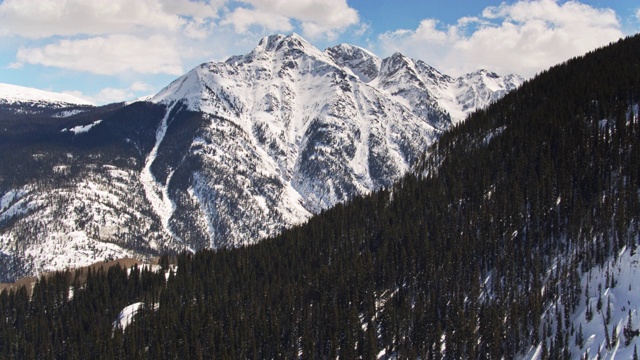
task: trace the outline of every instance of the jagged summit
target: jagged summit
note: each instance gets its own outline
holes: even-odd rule
[[[382,61],[379,57],[367,50],[353,45],[345,44],[341,44],[334,47],[331,47],[325,50],[325,53],[329,55],[337,65],[348,68],[363,82],[368,83],[377,78]]]
[[[311,58],[326,62],[329,61],[323,53],[303,38],[294,33],[290,35],[277,34],[262,38],[256,47],[250,53],[243,55],[238,55],[228,58],[224,63],[234,66],[241,66],[246,63],[250,63],[259,60],[294,60],[303,57]],[[288,63],[287,66],[293,66],[293,63]]]
[[[256,51],[261,48],[265,51],[274,52],[280,51],[283,49],[294,50],[309,51],[313,52],[317,50],[316,48],[303,38],[294,33],[290,35],[286,35],[278,34],[265,37],[259,42],[258,47],[253,51]]]
[[[304,80],[300,77],[317,77],[333,75],[333,84],[339,84],[345,90],[366,85],[391,97],[410,111],[424,118],[438,129],[443,129],[452,124],[460,121],[477,108],[481,108],[519,86],[524,81],[520,76],[512,74],[502,77],[487,70],[479,70],[454,79],[420,60],[415,60],[397,52],[386,58],[382,59],[369,51],[354,45],[342,44],[321,51],[295,33],[290,35],[272,35],[261,39],[257,46],[248,54],[232,56],[224,62],[209,62],[201,65],[175,81],[152,98],[152,102],[167,104],[183,100],[191,110],[210,112],[217,115],[224,113],[238,113],[237,107],[244,108],[246,95],[232,90],[240,86],[233,79],[243,77],[244,85],[249,84],[255,88],[255,81],[272,82],[274,86],[281,86],[280,81],[299,82]],[[227,103],[226,110],[212,103]],[[480,98],[469,101],[476,94]],[[225,89],[215,90],[224,84]],[[224,93],[220,101],[219,92]]]

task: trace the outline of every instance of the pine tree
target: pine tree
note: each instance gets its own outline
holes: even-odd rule
[[[626,325],[623,330],[623,333],[625,337],[625,346],[629,346],[631,342],[636,335],[633,329],[632,316],[631,309],[629,309],[628,314],[628,320]]]
[[[605,341],[607,350],[611,350],[612,344],[607,324],[603,313],[602,318],[602,322],[604,329]]]
[[[599,287],[599,292],[598,299],[596,307],[596,309],[599,313],[602,309],[602,305],[603,306],[601,293]]]
[[[576,345],[581,349],[583,348],[584,338],[582,326],[582,324],[580,324],[575,338]]]

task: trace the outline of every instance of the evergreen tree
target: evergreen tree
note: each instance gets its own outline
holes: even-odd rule
[[[584,337],[582,328],[582,324],[580,324],[580,325],[577,332],[575,340],[577,347],[578,345],[580,349],[582,349],[584,344]]]
[[[639,330],[635,330],[633,329],[633,325],[631,309],[629,309],[628,314],[628,320],[623,330],[623,332],[625,339],[625,346],[629,346],[634,337],[638,335],[640,332]]]

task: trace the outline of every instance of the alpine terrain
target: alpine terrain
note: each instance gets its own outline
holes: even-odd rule
[[[170,84],[148,101],[95,107],[59,95],[42,98],[40,92],[31,91],[32,101],[13,101],[23,91],[2,90],[0,146],[4,155],[0,167],[0,279],[7,280],[44,271],[86,265],[97,260],[129,256],[145,257],[168,252],[244,245],[257,242],[339,203],[383,187],[390,187],[443,131],[462,120],[470,113],[493,102],[524,82],[516,74],[504,77],[482,70],[454,79],[425,64],[397,53],[384,60],[364,49],[343,44],[321,52],[296,34],[288,36],[276,35],[264,38],[250,54],[232,57],[224,62],[202,64]]]
[[[255,187],[241,187],[261,171],[283,203],[291,188],[300,196],[296,206],[324,208],[323,197],[310,198],[320,183],[307,184],[302,162],[332,166],[338,175],[325,178],[326,198],[344,195],[349,186],[366,188],[377,177],[370,160],[365,177],[340,177],[354,166],[348,160],[386,151],[390,159],[408,159],[413,142],[401,143],[394,132],[429,131],[439,137],[409,171],[390,186],[353,197],[253,245],[162,255],[159,265],[90,269],[78,272],[66,271],[41,277],[33,286],[0,293],[0,358],[375,359],[637,359],[640,342],[640,249],[640,34],[547,69],[491,105],[439,133],[453,111],[407,107],[430,99],[415,86],[423,76],[408,75],[418,64],[395,56],[379,62],[343,49],[317,53],[296,37],[269,37],[250,55],[198,68],[157,95],[152,103],[114,109],[120,116],[105,116],[85,134],[106,133],[72,155],[105,170],[68,170],[97,174],[67,183],[94,195],[95,206],[85,208],[86,214],[109,214],[106,198],[115,206],[126,196],[102,190],[104,178],[127,187],[130,222],[142,215],[158,220],[147,228],[139,221],[135,231],[170,232],[162,246],[197,246],[185,234],[192,231],[181,208],[193,200],[193,210],[206,219],[207,209],[198,210],[204,189],[214,204],[230,186],[247,193],[245,201],[232,204],[247,209]],[[209,161],[223,163],[230,151],[243,155],[248,165],[253,156],[273,160],[270,168],[240,169],[213,191]],[[273,110],[255,109],[246,82],[228,82],[229,73],[262,77],[275,72]],[[337,107],[351,112],[356,120],[370,111],[382,111],[370,127],[349,127],[353,119],[338,116]],[[315,97],[307,96],[308,105],[296,102],[302,84],[315,84],[316,95],[331,99],[326,107],[315,106]],[[146,138],[123,124],[136,110],[135,124],[146,121],[158,130]],[[277,132],[285,138],[301,134],[296,161],[290,161]],[[91,152],[99,138],[109,153],[113,166]],[[123,135],[142,155],[125,157],[120,142]],[[260,129],[245,129],[261,116],[270,121]],[[221,148],[215,135],[242,145]],[[383,119],[405,110],[400,125]],[[288,119],[281,103],[297,108]],[[279,64],[275,69],[251,68],[256,64]],[[364,150],[355,138],[370,137]],[[65,187],[49,187],[50,194],[63,193]],[[298,114],[311,114],[314,108],[320,115],[297,119]],[[324,68],[314,77],[303,71]],[[315,148],[306,159],[304,153],[312,143]],[[209,234],[223,227],[213,222]],[[297,94],[284,102],[282,93]],[[271,198],[263,194],[269,212]],[[66,215],[61,222],[80,218]],[[190,131],[198,133],[196,146]],[[402,84],[385,81],[403,79]]]

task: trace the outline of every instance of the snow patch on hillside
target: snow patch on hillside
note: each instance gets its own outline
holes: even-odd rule
[[[87,111],[85,110],[75,109],[73,110],[64,110],[52,116],[55,118],[65,118],[73,116]]]
[[[61,132],[66,132],[68,131],[73,133],[76,135],[87,132],[94,127],[102,122],[102,120],[97,120],[92,123],[87,125],[79,125],[69,129],[62,129]]]
[[[62,269],[72,269],[90,265],[98,261],[106,259],[114,259],[124,257],[134,257],[136,254],[115,244],[95,240],[89,237],[85,231],[61,232],[56,231],[48,234],[48,241],[40,246],[33,246],[28,248],[25,252],[25,256],[32,258],[36,258],[40,261],[37,268],[37,273],[58,271]]]
[[[128,101],[124,102],[125,107],[127,105],[129,105],[138,102],[146,102],[150,100],[154,95],[152,93],[151,95],[147,95],[135,98],[135,99]]]
[[[117,320],[113,324],[114,331],[115,330],[119,329],[124,331],[128,325],[132,322],[134,317],[136,314],[144,304],[143,302],[136,302],[125,307],[119,314]]]
[[[0,223],[1,223],[15,216],[26,214],[32,209],[38,205],[28,201],[25,197],[29,192],[25,189],[20,189],[18,190],[12,190],[6,193],[0,200]]]

